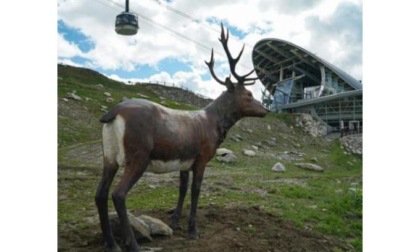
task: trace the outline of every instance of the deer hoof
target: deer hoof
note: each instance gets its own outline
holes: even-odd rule
[[[196,231],[192,231],[194,232],[189,232],[188,237],[188,239],[195,240],[199,239],[199,233]]]
[[[112,247],[106,247],[105,250],[107,252],[122,252],[121,248],[117,245],[116,244]]]
[[[181,226],[180,226],[179,222],[175,221],[172,221],[169,226],[170,226],[171,229],[175,231],[176,230],[182,230]]]
[[[172,224],[171,223],[170,228],[175,231],[176,230],[182,230],[181,226],[178,224],[174,225]]]

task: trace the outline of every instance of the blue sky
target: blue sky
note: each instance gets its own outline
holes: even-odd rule
[[[338,66],[356,78],[363,79],[362,62],[362,4],[360,0],[317,0],[313,1],[293,0],[224,1],[184,0],[162,1],[154,0],[130,1],[130,11],[138,13],[140,29],[135,36],[122,36],[115,33],[114,28],[115,17],[125,9],[125,2],[113,0],[59,0],[57,10],[58,55],[56,60],[61,63],[90,68],[106,75],[111,78],[125,82],[150,81],[173,83],[177,86],[187,86],[199,93],[215,99],[225,88],[213,81],[204,62],[209,60],[211,49],[214,48],[216,61],[215,70],[220,78],[226,77],[229,73],[226,57],[218,39],[220,35],[220,23],[230,30],[229,48],[234,56],[239,52],[245,43],[245,49],[237,69],[239,73],[246,73],[253,69],[251,55],[253,46],[260,40],[268,37],[288,40],[315,53],[330,62]],[[256,97],[260,97],[261,84],[258,82],[250,88]]]

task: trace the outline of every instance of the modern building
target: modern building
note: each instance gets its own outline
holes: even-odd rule
[[[279,112],[308,113],[326,123],[329,131],[348,130],[361,132],[363,112],[362,114],[363,94],[361,81],[357,80],[342,70],[312,53],[296,45],[284,40],[278,39],[262,39],[253,48],[252,58],[255,70],[257,75],[264,86],[262,101],[265,106],[272,111]]]

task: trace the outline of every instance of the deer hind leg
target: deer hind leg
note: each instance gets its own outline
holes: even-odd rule
[[[129,252],[135,252],[140,251],[133,232],[128,219],[125,201],[126,201],[126,196],[128,192],[132,187],[139,179],[142,175],[146,169],[149,163],[148,159],[135,158],[142,161],[138,162],[127,162],[122,179],[118,184],[112,195],[113,202],[119,218],[121,225],[123,239],[125,240],[125,244]]]
[[[183,205],[186,194],[188,187],[189,171],[181,171],[180,173],[179,194],[178,202],[175,210],[171,217],[171,228],[175,230],[176,229],[180,229],[179,220],[181,216],[182,212]]]
[[[121,251],[114,238],[110,226],[108,212],[108,201],[109,189],[115,175],[117,171],[119,166],[116,162],[112,163],[104,159],[104,164],[102,177],[97,189],[96,193],[95,200],[99,215],[101,228],[103,235],[103,241],[106,251],[117,252]]]
[[[199,237],[199,233],[196,227],[195,216],[196,218],[196,213],[201,186],[202,181],[206,164],[206,163],[202,162],[197,165],[193,165],[193,176],[191,188],[191,205],[190,214],[188,222],[188,238],[193,239],[198,239]]]

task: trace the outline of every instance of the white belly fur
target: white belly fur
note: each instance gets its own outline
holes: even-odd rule
[[[149,172],[159,174],[172,172],[181,171],[186,171],[190,169],[194,161],[195,160],[183,160],[185,161],[177,160],[164,161],[158,160],[152,160],[149,165],[146,171],[147,172]]]

